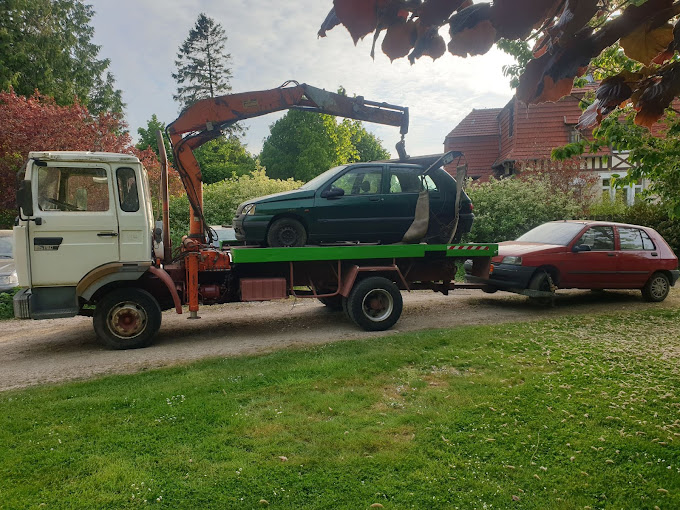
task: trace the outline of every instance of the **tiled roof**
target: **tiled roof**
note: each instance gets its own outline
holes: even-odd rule
[[[502,110],[502,108],[492,108],[488,109],[473,109],[446,137],[479,136],[498,135],[498,115]]]

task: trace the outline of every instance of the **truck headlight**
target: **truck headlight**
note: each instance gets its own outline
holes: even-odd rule
[[[503,264],[512,265],[522,265],[522,257],[516,256],[507,256],[502,259],[501,263]]]
[[[0,284],[9,285],[14,285],[18,284],[18,277],[16,272],[15,272],[8,274],[4,275],[0,275]]]
[[[256,206],[255,204],[248,204],[243,208],[242,213],[244,215],[253,215],[255,214]]]

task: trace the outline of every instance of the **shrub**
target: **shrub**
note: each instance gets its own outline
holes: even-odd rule
[[[0,320],[10,319],[14,318],[13,301],[13,296],[17,293],[19,289],[18,288],[8,292],[4,292],[0,293]]]
[[[571,219],[579,216],[580,207],[569,192],[562,191],[551,185],[548,179],[541,175],[531,175],[520,179],[509,179],[497,180],[492,178],[489,182],[471,184],[467,191],[472,201],[476,218],[471,231],[466,237],[467,242],[497,242],[514,239],[529,230],[547,221]]]

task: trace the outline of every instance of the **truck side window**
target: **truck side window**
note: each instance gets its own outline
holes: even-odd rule
[[[135,212],[139,210],[139,202],[136,175],[132,168],[118,168],[116,172],[120,205],[121,209],[126,212]]]
[[[80,211],[101,212],[109,210],[109,191],[107,175],[105,169],[99,168],[55,167],[51,166],[40,168],[38,175],[38,204],[41,211],[62,211],[75,212]]]

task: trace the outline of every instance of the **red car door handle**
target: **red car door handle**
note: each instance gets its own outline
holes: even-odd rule
[[[658,256],[658,253],[657,252],[653,252],[652,251],[651,256],[656,257]]]
[[[610,253],[612,252],[606,254],[610,257],[615,257],[616,255],[616,253]]]
[[[369,198],[370,201],[380,201],[383,199],[380,197],[374,196]]]

